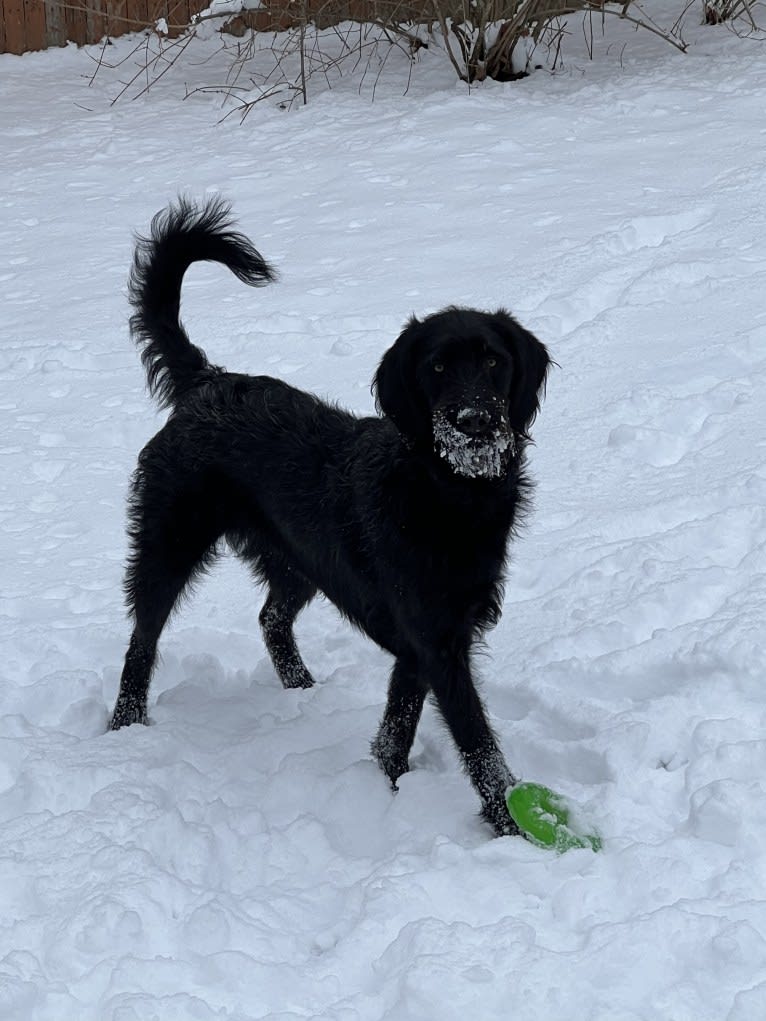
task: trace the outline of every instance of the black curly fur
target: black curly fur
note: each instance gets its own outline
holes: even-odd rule
[[[131,334],[140,347],[150,391],[163,408],[174,405],[188,387],[220,373],[222,369],[210,365],[204,352],[191,343],[179,319],[181,283],[186,270],[196,261],[214,261],[224,264],[242,281],[252,286],[262,286],[275,279],[274,271],[244,235],[233,230],[229,204],[218,196],[201,208],[185,197],[153,217],[149,237],[138,237],[128,284],[129,300],[135,311],[130,320]]]
[[[296,647],[292,622],[319,589],[342,613],[395,658],[384,716],[372,749],[393,786],[408,767],[408,757],[426,694],[432,692],[482,803],[484,815],[499,834],[515,831],[503,803],[505,790],[513,779],[490,728],[472,677],[470,652],[499,617],[507,546],[524,507],[528,484],[524,469],[529,424],[537,412],[549,361],[545,347],[503,310],[492,313],[452,307],[421,320],[412,319],[383,358],[373,383],[381,416],[359,418],[271,377],[232,374],[209,364],[203,352],[191,344],[178,318],[183,272],[197,259],[222,261],[248,284],[264,284],[275,275],[245,237],[233,231],[227,205],[216,199],[200,209],[185,200],[154,218],[150,237],[139,241],[130,282],[133,334],[142,345],[151,390],[173,410],[168,422],[141,452],[130,505],[131,552],[125,587],[135,622],[111,727],[147,721],[147,695],[159,637],[169,616],[192,580],[211,564],[225,539],[269,589],[260,617],[266,647],[284,687],[308,687],[314,682]],[[459,471],[439,443],[437,421],[446,421],[460,443],[503,436],[507,452],[496,471],[484,476]]]

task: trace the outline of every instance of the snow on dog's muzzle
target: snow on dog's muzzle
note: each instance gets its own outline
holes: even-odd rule
[[[438,408],[432,415],[433,435],[437,454],[447,462],[455,474],[470,478],[494,479],[504,476],[515,451],[515,437],[505,415],[499,417],[483,409],[468,403],[450,414],[445,408]]]

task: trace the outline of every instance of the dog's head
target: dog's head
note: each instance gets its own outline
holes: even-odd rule
[[[494,313],[451,307],[420,321],[413,317],[392,347],[385,353],[373,383],[379,407],[408,442],[420,449],[431,449],[458,475],[471,478],[503,478],[522,438],[528,438],[528,429],[539,408],[539,401],[550,362],[545,346],[502,309]]]

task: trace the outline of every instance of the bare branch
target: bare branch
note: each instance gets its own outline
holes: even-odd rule
[[[256,103],[284,95],[284,106],[307,101],[311,80],[318,80],[323,88],[332,88],[336,77],[361,70],[360,90],[370,90],[373,101],[394,46],[408,56],[408,90],[416,53],[430,44],[423,37],[424,30],[442,46],[458,78],[470,85],[488,78],[506,82],[527,76],[535,47],[548,47],[547,67],[560,68],[563,39],[574,34],[570,18],[579,14],[586,50],[592,59],[598,35],[604,36],[609,21],[615,18],[665,40],[682,53],[688,49],[681,30],[690,10],[699,3],[716,23],[738,24],[743,35],[759,31],[757,13],[765,5],[755,0],[678,0],[683,9],[660,24],[661,7],[647,10],[642,0],[264,0],[267,6],[233,15],[198,14],[184,34],[169,38],[147,31],[131,52],[113,65],[107,62],[106,42],[93,58],[95,65],[90,84],[106,69],[128,64],[129,73],[113,103],[130,93],[135,99],[156,85],[186,54],[200,24],[212,21],[220,27],[221,49],[228,58],[223,84],[211,83],[187,90],[186,98],[198,94],[220,95],[226,109],[223,120],[238,112],[243,120]],[[83,9],[73,0],[61,0],[61,9]],[[273,34],[262,29],[264,24],[272,25]],[[170,26],[175,33],[182,26]]]

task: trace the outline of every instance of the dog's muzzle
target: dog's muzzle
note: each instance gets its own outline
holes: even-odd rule
[[[515,437],[506,415],[467,402],[458,408],[439,408],[433,413],[432,423],[435,448],[439,456],[447,462],[454,473],[463,477],[491,479],[504,477],[516,450]]]

